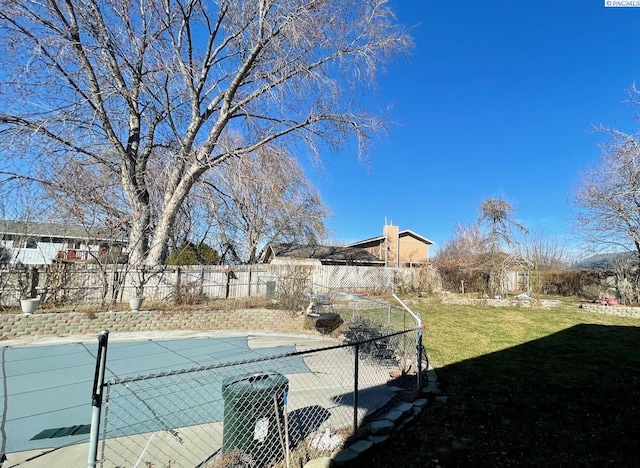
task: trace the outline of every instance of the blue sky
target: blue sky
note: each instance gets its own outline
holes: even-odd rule
[[[381,234],[385,218],[402,229],[409,229],[440,244],[452,237],[455,222],[470,224],[478,217],[477,206],[487,197],[500,197],[513,204],[516,219],[531,230],[544,230],[572,242],[570,198],[580,171],[599,159],[602,136],[592,131],[593,125],[602,124],[628,131],[636,131],[635,112],[640,111],[625,103],[627,91],[636,80],[640,88],[640,8],[605,8],[603,0],[472,1],[392,0],[401,23],[416,26],[413,32],[416,47],[409,57],[399,57],[381,77],[377,98],[380,105],[393,104],[390,117],[395,123],[384,138],[376,141],[370,153],[370,164],[362,166],[352,152],[326,156],[324,173],[308,173],[334,213],[329,225],[336,239],[347,243]]]

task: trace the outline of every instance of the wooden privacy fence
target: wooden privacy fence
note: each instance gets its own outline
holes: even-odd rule
[[[14,306],[24,293],[21,288],[28,273],[30,279],[34,277],[32,293],[40,297],[42,301],[109,304],[127,300],[138,295],[148,299],[164,301],[189,302],[201,297],[237,299],[255,297],[275,296],[293,290],[306,293],[315,285],[358,292],[384,289],[401,290],[424,290],[426,286],[433,288],[439,284],[439,277],[436,269],[430,266],[419,268],[398,268],[353,266],[263,265],[240,265],[227,268],[219,265],[191,266],[132,267],[127,265],[102,265],[61,263],[36,267],[30,270],[5,267],[0,270],[0,306]]]

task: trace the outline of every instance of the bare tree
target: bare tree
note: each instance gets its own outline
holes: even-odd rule
[[[531,262],[536,270],[553,270],[562,268],[569,263],[571,256],[569,250],[559,237],[544,230],[538,229],[527,235],[524,241],[519,247],[519,251],[521,256]]]
[[[212,215],[216,222],[217,234],[222,249],[231,260],[247,263],[256,263],[269,242],[303,242],[314,244],[325,235],[326,229],[324,221],[330,214],[328,207],[323,203],[319,194],[307,179],[295,159],[284,150],[273,145],[265,145],[246,157],[228,160],[205,177],[203,185],[212,208]]]
[[[434,258],[434,262],[437,266],[444,287],[449,290],[472,291],[480,290],[487,286],[482,274],[480,262],[485,251],[487,243],[478,223],[467,225],[456,223],[454,227],[454,236],[441,245]]]
[[[564,269],[573,258],[572,253],[560,237],[543,229],[537,229],[528,234],[518,246],[518,258],[513,259],[518,261],[520,265],[527,267],[528,274],[525,278],[528,282],[528,292],[535,294],[543,294],[557,291],[559,278],[572,277]]]
[[[129,219],[130,263],[154,265],[163,262],[176,217],[187,195],[207,171],[232,157],[242,157],[275,140],[304,142],[316,157],[321,149],[342,144],[350,137],[357,138],[360,150],[383,124],[377,116],[368,114],[355,96],[374,83],[379,67],[395,54],[411,45],[409,35],[398,26],[386,0],[333,1],[329,0],[221,0],[213,3],[199,0],[104,0],[47,0],[0,0],[0,44],[3,50],[0,95],[0,137],[5,151],[0,173],[47,185],[57,180],[56,167],[79,166],[90,172],[112,173],[126,202],[121,208]],[[162,181],[158,207],[153,207],[150,180]],[[161,170],[152,175],[151,167]]]
[[[486,250],[488,263],[489,277],[489,290],[492,294],[496,294],[501,289],[502,281],[502,267],[503,255],[505,250],[512,252],[518,248],[515,248],[517,243],[514,230],[523,233],[528,233],[527,229],[512,218],[513,208],[507,201],[497,198],[489,198],[481,202],[479,207],[480,215],[477,223],[486,227],[487,250]]]
[[[599,162],[581,174],[581,179],[574,192],[574,202],[578,209],[576,217],[577,233],[592,246],[616,251],[624,250],[634,252],[640,262],[640,136],[629,135],[615,130],[608,130],[610,137]]]
[[[122,191],[116,174],[102,166],[88,165],[78,160],[69,160],[63,165],[54,160],[52,169],[57,176],[42,187],[43,196],[50,201],[53,208],[48,217],[60,221],[96,228],[103,228],[121,232],[127,230],[130,222],[126,198]]]
[[[574,203],[578,209],[576,216],[576,232],[596,251],[608,250],[616,252],[624,251],[633,253],[636,259],[634,267],[630,268],[628,264],[616,266],[616,276],[627,284],[624,290],[617,288],[624,300],[640,297],[640,272],[638,268],[640,261],[640,135],[633,135],[610,129],[600,128],[609,135],[599,162],[582,173],[580,181],[574,192]]]
[[[500,249],[512,247],[516,242],[516,238],[514,234],[514,230],[524,233],[528,233],[527,229],[512,218],[513,208],[507,201],[496,198],[489,198],[481,202],[479,207],[480,215],[478,221],[480,225],[485,225],[487,229],[486,238],[489,253],[496,252]]]
[[[487,243],[486,239],[480,228],[478,223],[467,225],[456,223],[454,227],[454,236],[450,239],[444,242],[437,252],[435,258],[442,260],[447,259],[458,259],[462,261],[469,261],[485,252]]]

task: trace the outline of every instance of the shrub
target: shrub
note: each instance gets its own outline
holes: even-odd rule
[[[309,299],[307,295],[310,283],[311,271],[310,267],[306,266],[290,266],[278,277],[276,298],[280,307],[285,310],[294,312],[302,310],[309,304]]]
[[[207,244],[203,242],[196,246],[195,244],[188,242],[171,254],[166,260],[166,264],[178,266],[185,265],[212,265],[219,264],[220,260],[218,252]]]
[[[463,283],[465,292],[487,292],[488,286],[489,274],[478,268],[469,267],[457,259],[451,260],[440,260],[436,262],[437,268],[441,278],[442,288],[449,291],[461,292]]]
[[[590,300],[595,300],[601,298],[609,287],[606,281],[606,275],[602,272],[590,270],[551,270],[549,271],[535,271],[531,273],[531,280],[534,294],[569,296],[580,296]]]

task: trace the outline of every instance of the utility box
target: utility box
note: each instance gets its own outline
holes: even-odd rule
[[[285,439],[284,424],[284,404],[288,390],[288,378],[276,372],[268,371],[261,373],[255,373],[227,379],[223,382],[222,391],[224,402],[224,417],[222,455],[236,450],[240,454],[248,454],[259,467],[272,460],[282,460],[284,456]]]
[[[275,295],[276,286],[276,282],[274,281],[267,281],[266,284],[266,296],[269,297],[274,297]]]

